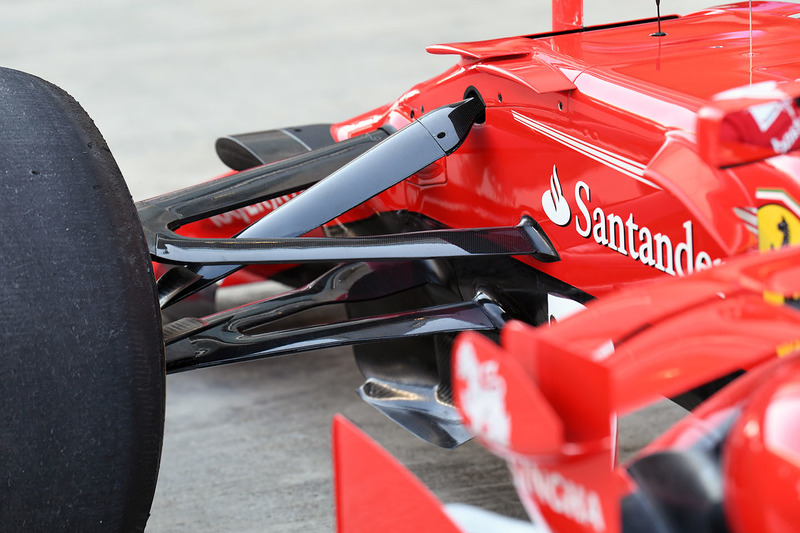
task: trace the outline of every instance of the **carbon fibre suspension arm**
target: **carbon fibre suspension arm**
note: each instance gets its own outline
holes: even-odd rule
[[[321,305],[366,300],[392,294],[424,283],[439,282],[435,270],[429,269],[422,263],[355,263],[336,267],[307,286],[275,297],[200,319],[184,318],[165,327],[167,372],[172,373],[205,367],[253,360],[324,348],[469,330],[499,330],[506,322],[505,312],[499,303],[485,292],[480,291],[470,300],[402,312],[319,325],[264,331],[271,322]]]
[[[256,250],[267,255],[266,239],[293,239],[327,222],[412,175],[428,165],[456,150],[466,137],[476,119],[485,110],[482,102],[474,97],[427,113],[401,130],[376,143],[374,138],[360,145],[371,144],[370,149],[323,178],[318,173],[311,177],[303,170],[304,160],[319,161],[324,158],[318,150],[251,171],[253,180],[248,181],[239,174],[230,178],[231,186],[209,184],[205,190],[191,189],[145,201],[137,205],[150,251],[155,260],[173,261],[162,256],[165,247],[158,244],[178,237],[173,233],[177,227],[195,220],[312,185],[298,196],[253,224],[236,236],[240,243],[224,243],[228,250],[234,248]],[[163,308],[239,269],[242,265],[193,263],[174,268],[159,280],[158,288]],[[325,151],[338,149],[338,143],[319,150]],[[213,251],[218,243],[206,242]],[[285,177],[295,169],[291,179]],[[337,158],[340,165],[346,158]],[[248,238],[260,241],[248,243]],[[198,192],[204,193],[198,200]]]

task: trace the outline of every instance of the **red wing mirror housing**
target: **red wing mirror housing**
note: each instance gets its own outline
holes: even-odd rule
[[[723,92],[714,96],[712,103],[704,107],[698,112],[697,125],[697,140],[699,156],[712,167],[723,168],[758,161],[797,150],[800,146],[800,82],[777,83],[765,82]]]

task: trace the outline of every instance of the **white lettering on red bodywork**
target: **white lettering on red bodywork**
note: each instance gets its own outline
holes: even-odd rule
[[[550,470],[539,466],[534,463],[518,461],[512,464],[512,471],[518,491],[527,504],[537,509],[539,504],[549,509],[554,513],[567,518],[583,526],[589,526],[598,533],[606,530],[606,525],[598,493],[567,477],[555,470]]]
[[[472,345],[464,342],[456,354],[456,374],[458,379],[463,380],[464,384],[460,394],[460,408],[469,420],[469,424],[477,434],[495,443],[505,446],[509,445],[511,432],[511,419],[506,407],[506,381],[498,371],[499,366],[498,362],[491,360],[481,363]]]

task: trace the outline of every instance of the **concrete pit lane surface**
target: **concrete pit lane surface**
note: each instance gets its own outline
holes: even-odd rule
[[[376,2],[361,0],[254,3],[246,0],[160,2],[153,0],[123,0],[118,2],[39,0],[6,4],[0,24],[0,64],[33,73],[63,87],[87,109],[110,145],[136,200],[205,180],[226,171],[214,153],[214,140],[221,135],[302,124],[341,121],[393,100],[409,87],[449,67],[455,58],[429,55],[423,50],[427,44],[485,39],[550,30],[550,2],[513,0],[491,4],[475,0]],[[332,414],[341,412],[384,445],[419,476],[443,501],[468,503],[516,517],[524,517],[503,463],[472,442],[452,452],[439,450],[411,436],[360,400],[355,391],[362,381],[348,349],[336,349],[168,376],[167,383],[167,417],[161,470],[148,532],[218,531],[265,532],[328,531],[335,529],[329,431]],[[622,453],[636,449],[682,412],[666,403],[641,416],[623,420]],[[656,16],[653,2],[628,0],[622,3],[586,2],[586,22],[590,24]],[[665,13],[685,13],[707,6],[703,1],[665,1],[661,5]]]

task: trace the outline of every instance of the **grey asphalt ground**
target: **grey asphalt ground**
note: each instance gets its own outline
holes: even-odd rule
[[[492,3],[468,0],[382,2],[301,0],[286,2],[155,0],[34,0],[26,2],[0,1],[0,64],[34,73],[65,88],[83,104],[106,137],[137,200],[205,180],[226,170],[212,151],[218,135],[308,123],[340,121],[392,100],[414,84],[448,67],[454,59],[426,55],[426,44],[481,39],[549,30],[549,1],[513,0]],[[278,359],[170,376],[162,469],[148,531],[331,531],[334,527],[328,428],[333,413],[342,412],[379,440],[415,472],[445,501],[471,503],[514,516],[523,516],[503,465],[472,442],[453,452],[440,451],[411,437],[359,400],[355,392],[361,380],[348,349],[323,351]],[[672,405],[662,405],[642,416],[623,421],[621,447],[628,454],[681,413]],[[588,24],[654,16],[655,6],[649,0],[586,3]],[[662,1],[663,11],[683,13],[705,6],[705,1]]]

